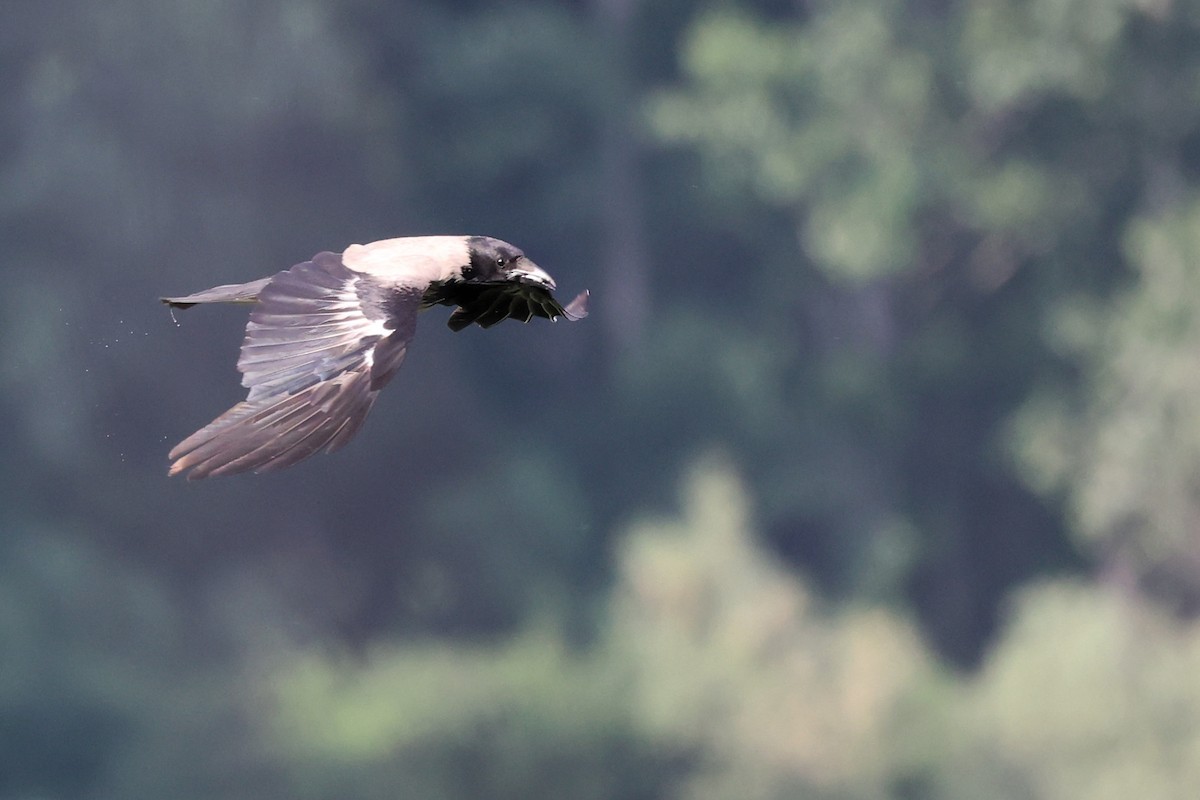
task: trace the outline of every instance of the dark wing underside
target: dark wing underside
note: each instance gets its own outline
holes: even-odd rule
[[[323,253],[272,277],[262,288],[248,324],[238,364],[249,396],[171,450],[171,475],[187,470],[189,479],[251,471],[264,472],[286,467],[323,450],[329,453],[345,444],[357,432],[380,390],[400,366],[414,332],[420,294],[392,293],[384,297],[371,279],[345,268],[336,254]]]
[[[535,316],[553,320],[563,316],[573,321],[587,316],[587,293],[581,293],[565,309],[547,288],[514,282],[475,284],[457,282],[433,287],[425,294],[424,305],[442,304],[458,306],[451,315],[447,323],[452,330],[459,331],[475,322],[485,329],[510,318],[526,323]]]

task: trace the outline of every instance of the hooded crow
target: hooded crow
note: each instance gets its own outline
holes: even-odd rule
[[[486,328],[510,317],[527,323],[532,317],[582,319],[588,313],[586,290],[564,308],[554,297],[555,281],[514,246],[487,236],[434,236],[397,238],[348,247],[341,255],[326,251],[270,277],[243,284],[219,286],[187,296],[161,298],[173,309],[214,302],[253,303],[237,365],[249,396],[171,449],[170,476],[187,470],[189,480],[248,471],[266,472],[292,465],[320,451],[331,452],[346,444],[357,433],[377,396],[402,363],[416,328],[417,312],[435,305],[454,306],[447,325],[456,332],[474,323]]]

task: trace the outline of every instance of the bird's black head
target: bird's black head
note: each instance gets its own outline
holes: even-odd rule
[[[491,283],[518,282],[550,289],[555,288],[555,283],[551,277],[526,257],[520,249],[504,241],[489,237],[473,236],[467,240],[470,262],[463,272],[464,280],[477,283]]]

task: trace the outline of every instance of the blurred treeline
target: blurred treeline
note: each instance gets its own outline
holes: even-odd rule
[[[1200,778],[1200,4],[1186,0],[883,0],[441,3],[418,0],[8,0],[0,8],[0,449],[0,798],[686,798],[863,800],[1195,797]],[[557,278],[564,294],[593,289],[591,320],[449,333],[441,309],[427,315],[408,362],[352,446],[280,474],[190,484],[165,478],[165,450],[241,397],[234,368],[245,309],[192,310],[173,324],[156,296],[258,277],[350,242],[424,233],[486,233],[516,242]]]

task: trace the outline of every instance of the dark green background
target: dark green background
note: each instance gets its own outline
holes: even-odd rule
[[[490,3],[9,0],[0,14],[0,738],[0,798],[820,798],[1191,798],[1200,779],[1200,5],[1182,0]],[[170,317],[156,298],[259,277],[353,242],[431,233],[490,234],[516,243],[556,277],[565,297],[590,287],[594,314],[583,324],[515,323],[452,335],[439,308],[425,315],[407,362],[352,445],[279,474],[190,483],[166,477],[166,450],[243,396],[234,367],[246,309],[210,307]]]

